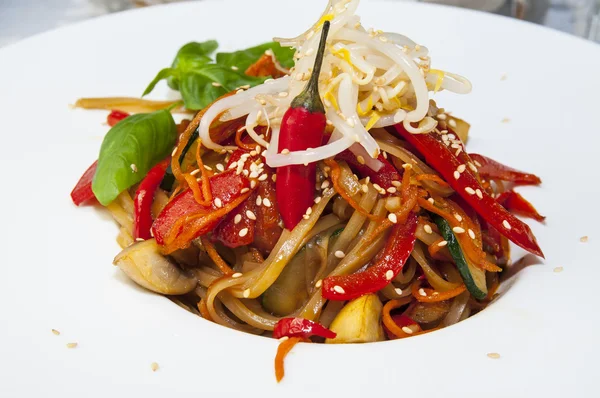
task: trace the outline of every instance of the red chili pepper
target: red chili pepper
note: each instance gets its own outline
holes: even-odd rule
[[[511,190],[501,193],[495,200],[502,205],[508,210],[514,213],[525,217],[529,217],[541,222],[545,220],[546,217],[540,215],[533,205],[518,193]]]
[[[361,164],[353,153],[349,149],[337,154],[335,158],[346,161],[353,171],[360,175],[361,178],[369,177],[371,182],[378,185],[386,190],[391,187],[398,188],[392,184],[393,181],[400,182],[402,177],[396,168],[381,154],[378,156],[378,160],[383,164],[379,171],[375,171],[363,163]]]
[[[107,124],[111,127],[115,126],[118,122],[124,119],[129,116],[129,113],[117,110],[112,110],[107,117]]]
[[[504,165],[487,157],[477,154],[469,154],[472,160],[480,164],[480,166],[477,164],[478,172],[482,177],[490,179],[497,179],[505,181],[513,182],[517,184],[530,185],[538,185],[541,183],[541,179],[537,176],[533,174],[523,172]]]
[[[312,336],[318,336],[332,339],[336,337],[336,333],[316,322],[301,318],[283,318],[277,322],[274,328],[273,335],[274,338],[278,339],[282,337],[295,337],[308,338]]]
[[[152,229],[153,235],[159,245],[164,245],[165,239],[170,233],[177,220],[182,217],[188,214],[203,212],[209,213],[218,209],[214,202],[218,198],[223,206],[227,205],[239,197],[243,188],[249,188],[249,180],[244,176],[240,174],[236,174],[236,170],[230,169],[222,173],[214,175],[209,179],[211,191],[214,199],[210,206],[205,206],[198,204],[194,197],[193,193],[189,188],[173,199],[163,210],[154,222]],[[194,238],[205,234],[214,229],[223,218],[216,218],[196,232]],[[179,235],[183,230],[183,226],[177,233]]]
[[[391,235],[388,239],[382,256],[380,256],[374,264],[362,272],[348,275],[338,276],[331,276],[324,279],[322,286],[322,294],[325,299],[332,300],[350,300],[363,295],[376,292],[387,286],[394,277],[402,270],[403,266],[413,249],[416,238],[417,217],[415,213],[410,213],[405,224],[396,224],[392,229]]]
[[[418,325],[418,323],[413,320],[409,317],[405,315],[401,314],[395,314],[397,315],[392,315],[391,317],[394,322],[399,328],[406,327],[414,325]],[[383,323],[383,327],[388,339],[392,340],[398,338],[391,332],[390,332],[388,328]]]
[[[279,136],[278,151],[296,151],[319,147],[322,141],[326,125],[325,111],[318,90],[318,81],[330,22],[326,21],[323,25],[323,29],[320,42],[311,77],[303,92],[294,99],[283,117]],[[277,199],[285,227],[290,230],[294,228],[302,218],[306,211],[313,203],[316,180],[316,162],[305,165],[294,165],[279,167],[277,171],[276,189]]]
[[[227,215],[219,225],[213,230],[212,238],[231,248],[250,245],[254,241],[256,220],[256,195],[253,194],[239,206]],[[253,219],[248,217],[249,212],[253,215]],[[240,234],[240,232],[245,229],[245,233]]]
[[[79,180],[75,187],[71,193],[71,197],[74,204],[78,206],[85,202],[86,202],[95,198],[95,196],[92,190],[92,182],[96,171],[97,165],[97,159],[85,172]]]
[[[479,215],[510,240],[531,253],[544,257],[534,235],[527,225],[515,217],[491,197],[479,183],[468,167],[461,173],[458,179],[454,178],[454,173],[463,162],[457,158],[435,133],[423,134],[410,134],[400,123],[394,126],[398,134],[414,146],[425,158],[428,164],[441,174],[444,179]]]
[[[134,239],[151,239],[151,235],[150,230],[153,222],[151,209],[155,193],[163,179],[167,168],[171,162],[169,157],[152,168],[140,183],[136,191],[134,199]]]

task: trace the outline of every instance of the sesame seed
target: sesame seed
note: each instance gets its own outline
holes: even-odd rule
[[[388,272],[387,270],[385,276],[388,281],[392,279],[393,279],[394,275],[394,272],[392,270],[388,270]]]
[[[481,163],[476,160],[475,159],[474,164],[478,167],[482,167]]]
[[[455,120],[454,119],[450,119],[448,122],[448,124],[452,127],[456,127],[457,125]]]
[[[60,332],[59,331],[55,329],[51,329],[51,330],[53,334],[58,336],[59,334],[60,336]]]
[[[463,173],[466,169],[466,165],[462,164],[457,167],[457,171],[460,171],[458,172]]]
[[[278,339],[279,342],[284,342],[288,340],[289,340],[289,336],[284,336]]]
[[[358,157],[357,155],[357,161],[361,164],[365,164],[365,160],[363,156],[359,155]]]
[[[268,198],[264,198],[266,199],[262,199],[264,200],[262,201],[264,206],[267,207],[271,207],[271,203],[269,199]]]
[[[432,204],[436,203],[435,202],[433,198],[428,198],[428,202],[430,202]]]
[[[362,184],[361,188],[364,193],[367,193],[369,189],[368,185],[364,184]]]
[[[200,170],[198,169],[193,170],[190,174],[192,176],[194,176],[200,172]]]
[[[580,242],[584,243],[588,242],[588,238],[589,240],[588,236],[583,236],[580,238]]]
[[[240,86],[241,89],[245,89],[246,90],[250,88],[250,85],[244,85]]]
[[[401,166],[405,169],[412,169],[412,164],[408,163],[405,163]]]
[[[158,370],[159,368],[159,367],[158,363],[154,362],[149,366],[151,366],[151,370],[154,372]]]
[[[426,233],[431,234],[433,233],[433,231],[430,225],[429,224],[425,224],[424,229]]]
[[[487,357],[493,359],[498,359],[500,358],[500,354],[496,353],[489,353],[488,352]]]
[[[216,207],[221,208],[223,204],[222,203],[221,199],[217,197],[217,198],[214,199],[214,203]]]
[[[392,180],[392,185],[397,188],[401,187],[401,182],[399,181],[394,180],[393,182]]]
[[[140,237],[136,238],[135,239],[136,242],[141,242],[145,241],[145,239]]]
[[[471,239],[475,239],[476,236],[475,235],[474,231],[472,229],[468,229],[468,234]]]
[[[305,214],[301,217],[303,217],[303,219],[307,220],[311,217],[309,215]]]
[[[345,253],[343,251],[339,250],[338,250],[334,253],[335,257],[340,258],[340,259],[345,257]]]
[[[68,343],[67,342],[66,347],[70,349],[75,348],[78,346],[78,343],[74,342],[70,343]]]
[[[401,295],[402,295],[403,292],[401,288],[396,288],[394,289],[396,293],[396,294]]]
[[[333,289],[334,291],[338,293],[343,294],[345,293],[345,291],[341,286],[337,285],[335,285]]]
[[[317,204],[322,200],[322,197],[317,197],[314,199],[314,203]]]
[[[221,172],[225,171],[224,170],[224,166],[220,163],[219,162],[216,166],[216,169]]]
[[[447,115],[442,113],[442,114],[437,115],[437,118],[440,120],[445,120],[447,117]]]
[[[285,148],[286,149],[283,149],[280,153],[285,155],[290,153],[289,149]]]
[[[397,215],[393,213],[389,213],[391,214],[388,214],[388,217],[389,221],[390,221],[395,224],[398,222]]]
[[[470,187],[466,187],[465,190],[469,195],[471,195],[475,194],[475,190],[474,189]]]
[[[310,215],[312,212],[312,208],[310,207],[308,207],[305,213],[308,215]]]
[[[558,266],[560,267],[556,267],[552,270],[556,273],[559,273],[563,271],[564,269],[565,268]]]
[[[500,121],[503,123],[507,123],[510,122],[510,119],[508,118],[504,118]]]
[[[239,272],[235,273],[232,276],[232,278],[238,278],[242,276],[243,274]]]
[[[470,169],[474,172],[477,172],[478,170],[473,163],[469,162],[468,165]]]
[[[460,172],[456,171],[454,171],[453,175],[456,180],[458,180],[459,179],[461,175]]]
[[[322,285],[322,280],[320,279],[315,283],[315,287],[320,288]]]
[[[290,94],[287,92],[279,92],[278,96],[282,98],[284,98],[288,96]]]
[[[421,287],[418,291],[418,293],[421,297],[422,296],[426,297],[427,295],[424,289],[422,288]]]
[[[245,187],[246,188],[242,188],[240,192],[240,193],[244,194],[242,193],[245,193],[249,191],[249,188]]]
[[[272,181],[275,182],[276,182],[276,174],[273,174],[271,177]]]
[[[241,237],[245,237],[248,233],[248,228],[244,228],[240,230],[238,235]]]
[[[250,294],[250,289],[247,289],[243,291],[243,297],[245,298],[249,298]]]
[[[210,166],[206,165],[204,165],[204,168],[207,170],[212,171],[213,170]]]
[[[255,202],[257,206],[261,206],[262,202],[262,199],[260,195],[258,196],[257,197]]]
[[[365,183],[369,184],[368,183],[370,182],[370,178],[368,175],[365,179]]]
[[[250,183],[250,187],[251,189],[255,188],[256,184],[257,184],[255,180],[252,180]]]
[[[249,175],[249,178],[257,178],[259,175],[260,174],[256,171],[252,171]]]
[[[173,150],[171,155],[173,156],[171,157],[175,157],[176,153],[178,148],[176,146]]]
[[[234,224],[238,224],[241,220],[242,218],[241,214],[237,214],[234,218]]]
[[[240,69],[236,66],[231,66],[231,69],[235,71],[236,71]]]
[[[465,230],[463,228],[459,227],[455,227],[452,229],[454,233],[460,234],[465,232]]]
[[[455,213],[454,216],[457,221],[461,222],[463,218],[457,213]]]
[[[391,194],[398,192],[396,191],[398,190],[394,187],[388,187],[386,191]]]
[[[263,174],[259,176],[258,179],[260,181],[265,181],[268,177],[268,175],[267,174]]]
[[[135,164],[131,164],[130,167],[131,168],[133,172],[137,173],[138,170],[136,165]]]
[[[402,329],[402,331],[408,334],[413,334],[413,330],[410,328],[406,326],[403,326]]]
[[[437,244],[438,247],[443,247],[447,245],[449,243],[445,240],[442,241]]]
[[[321,189],[325,189],[329,187],[330,185],[330,184],[329,180],[325,180],[321,185]]]
[[[246,212],[246,216],[251,220],[256,220],[256,216],[251,210],[247,210]]]
[[[507,220],[503,220],[502,224],[505,228],[509,230],[511,229],[511,225],[510,224]]]
[[[480,189],[476,189],[475,192],[477,196],[481,199],[483,199],[483,195],[481,190]]]

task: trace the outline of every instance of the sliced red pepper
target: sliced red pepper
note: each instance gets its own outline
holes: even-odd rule
[[[273,337],[277,339],[284,337],[295,337],[308,338],[312,336],[317,336],[332,339],[336,337],[336,333],[316,322],[301,318],[283,318],[277,322],[274,328]]]
[[[418,325],[418,323],[413,320],[409,317],[405,315],[401,314],[395,314],[397,315],[392,315],[391,317],[394,322],[399,328],[406,327],[414,325]],[[398,338],[385,326],[387,325],[383,324],[383,327],[388,339],[393,340]]]
[[[319,78],[330,21],[326,21],[323,25],[321,38],[312,74],[305,88],[292,102],[290,107],[283,116],[279,135],[278,152],[287,151],[296,151],[320,147],[326,127],[325,110],[319,94]],[[292,165],[277,168],[276,192],[282,218],[286,228],[292,230],[301,220],[307,209],[313,205],[316,177],[316,162],[305,165]]]
[[[209,179],[211,191],[214,199],[210,206],[204,206],[197,203],[191,190],[187,189],[172,200],[163,210],[154,222],[152,229],[153,235],[159,245],[164,245],[166,237],[169,235],[177,220],[189,214],[204,212],[208,215],[209,213],[218,209],[214,202],[218,198],[223,206],[232,202],[236,199],[240,197],[242,189],[249,188],[250,182],[246,177],[240,174],[236,174],[236,170],[231,169],[219,174],[214,175]],[[222,218],[216,218],[195,233],[194,238],[205,234],[215,228]],[[181,227],[177,234],[178,235],[182,233],[184,227]]]
[[[262,205],[257,207],[256,215],[257,219],[254,240],[254,244],[262,253],[269,254],[279,239],[283,231],[281,224],[282,219],[279,210],[278,203],[276,197],[275,184],[269,179],[258,184],[257,195],[261,195]],[[265,206],[265,199],[267,199],[271,206]]]
[[[540,215],[533,205],[517,192],[511,190],[501,193],[497,198],[496,196],[496,201],[504,206],[508,210],[516,214],[526,217],[532,218],[538,221],[544,221],[546,217]]]
[[[90,200],[95,199],[95,196],[92,190],[92,183],[94,176],[96,172],[97,164],[97,159],[84,173],[80,178],[74,189],[72,190],[71,195],[72,200],[74,204],[78,206]]]
[[[337,159],[346,161],[352,170],[358,174],[362,178],[369,177],[371,182],[378,185],[386,190],[391,187],[398,188],[391,183],[395,181],[398,183],[402,178],[401,174],[398,171],[381,153],[377,159],[383,164],[379,171],[375,171],[363,163],[361,164],[353,153],[349,150],[346,150],[336,155]]]
[[[483,177],[489,179],[497,179],[505,181],[514,182],[515,184],[532,185],[538,185],[541,183],[541,179],[536,175],[520,171],[504,165],[490,158],[477,154],[469,154],[470,158],[477,163],[478,173]]]
[[[255,236],[256,216],[256,206],[255,201],[257,195],[253,194],[239,206],[227,215],[219,225],[213,230],[212,238],[231,248],[250,245],[254,240]],[[248,217],[249,212],[253,215],[254,219]]]
[[[166,170],[170,163],[169,157],[152,168],[140,183],[134,197],[134,239],[151,239],[151,235],[150,230],[153,222],[151,209],[155,193],[164,177]]]
[[[402,269],[414,247],[416,236],[417,218],[416,214],[411,212],[408,217],[406,223],[402,224],[397,224],[392,228],[391,235],[388,239],[383,253],[374,264],[362,272],[348,275],[338,276],[331,276],[324,279],[322,286],[322,294],[325,299],[332,300],[350,300],[363,295],[376,292],[387,286],[390,282]]]
[[[117,110],[112,110],[107,117],[107,124],[111,127],[115,126],[118,122],[124,119],[129,116],[129,113]]]
[[[436,133],[420,134],[412,134],[405,130],[401,124],[396,124],[395,131],[414,146],[425,158],[428,164],[438,172],[444,179],[479,215],[510,240],[519,246],[536,255],[543,257],[543,253],[538,245],[535,237],[529,227],[510,213],[490,196],[479,183],[468,167],[460,175],[458,179],[454,178],[454,173],[461,164],[466,166],[462,161],[458,159],[442,141]]]

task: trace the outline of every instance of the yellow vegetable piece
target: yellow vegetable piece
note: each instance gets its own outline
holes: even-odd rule
[[[354,299],[345,305],[330,325],[330,329],[337,334],[336,339],[326,339],[326,343],[330,344],[347,343],[362,343],[380,341],[385,339],[381,321],[381,317],[383,305],[376,294],[370,294]]]

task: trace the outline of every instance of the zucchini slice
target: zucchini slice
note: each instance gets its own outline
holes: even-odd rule
[[[454,234],[448,222],[440,216],[433,214],[433,218],[442,236],[448,243],[448,248],[456,264],[460,274],[468,290],[475,299],[482,300],[487,296],[488,290],[486,284],[486,278],[485,271],[477,267],[466,259]]]

